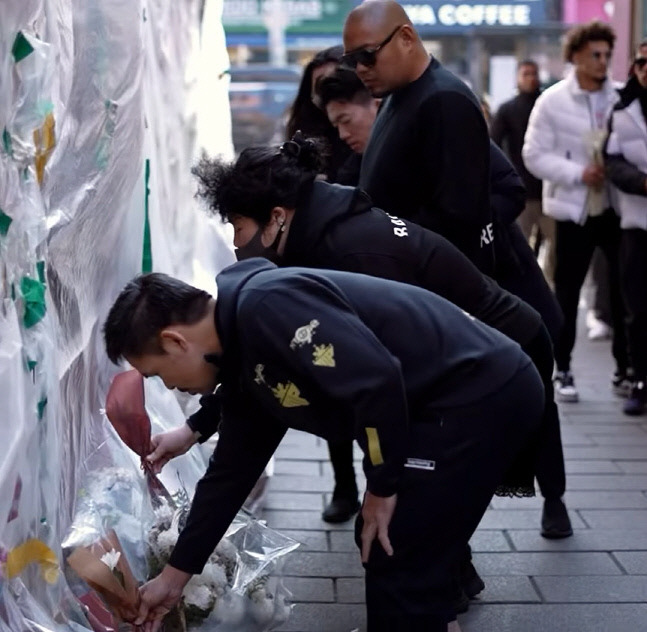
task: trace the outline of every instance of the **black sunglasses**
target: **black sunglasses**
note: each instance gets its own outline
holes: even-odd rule
[[[634,64],[638,69],[642,69],[647,63],[647,58],[645,57],[638,57],[634,59]]]
[[[368,67],[373,67],[377,61],[377,53],[391,41],[397,32],[403,25],[398,25],[390,34],[386,39],[374,47],[361,48],[343,55],[341,59],[341,66],[351,70],[355,70],[358,64]]]

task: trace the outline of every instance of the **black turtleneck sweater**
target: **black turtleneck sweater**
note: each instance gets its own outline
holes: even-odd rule
[[[374,124],[369,142],[362,160],[359,187],[368,192],[377,207],[404,219],[408,219],[440,234],[457,246],[484,273],[493,274],[494,266],[489,185],[490,148],[487,125],[476,97],[461,80],[432,59],[428,67],[418,79],[391,94],[385,99]]]
[[[535,200],[541,199],[542,182],[531,174],[526,168],[522,158],[522,148],[530,114],[540,93],[537,91],[532,93],[520,93],[500,106],[493,120],[490,133],[495,143],[504,150],[523,180],[527,191],[527,198]]]

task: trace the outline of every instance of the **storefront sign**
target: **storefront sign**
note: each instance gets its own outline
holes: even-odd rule
[[[421,2],[414,0],[404,1],[402,5],[416,27],[428,27],[442,31],[457,31],[475,27],[525,27],[543,23],[545,19],[545,11],[544,0],[509,0],[505,2],[476,2],[428,0]]]
[[[288,33],[325,33],[336,32],[340,34],[346,17],[350,11],[357,3],[350,0],[224,0],[223,7],[223,24],[227,33],[244,31],[249,32],[265,30],[269,20],[277,19],[286,24]]]

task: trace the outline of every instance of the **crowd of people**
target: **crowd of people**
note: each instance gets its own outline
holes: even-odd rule
[[[518,66],[518,95],[500,107],[488,126],[479,100],[468,86],[428,53],[402,6],[391,0],[368,0],[347,15],[342,45],[318,53],[307,65],[280,144],[245,148],[234,162],[204,158],[194,168],[199,195],[210,211],[233,225],[238,262],[217,276],[218,298],[163,274],[142,275],[128,284],[114,303],[104,328],[107,353],[115,363],[125,359],[145,376],[160,376],[167,387],[202,395],[200,410],[182,427],[155,438],[150,460],[155,469],[218,431],[219,440],[170,561],[158,577],[142,587],[138,624],[155,631],[191,576],[201,570],[289,427],[326,438],[336,484],[322,518],[329,522],[345,522],[357,514],[355,535],[365,572],[368,632],[457,630],[456,617],[485,586],[471,560],[469,542],[493,495],[534,496],[535,480],[544,499],[540,531],[545,538],[567,538],[573,533],[563,497],[567,485],[556,401],[577,402],[578,394],[571,368],[581,290],[597,247],[606,261],[597,283],[606,286],[616,368],[610,386],[627,397],[623,412],[634,416],[645,412],[647,368],[647,42],[638,48],[625,86],[615,86],[607,74],[616,36],[608,25],[596,22],[578,26],[567,33],[564,51],[571,70],[563,80],[541,92],[538,64],[524,59]],[[361,499],[353,464],[353,442],[362,448],[367,487]],[[542,241],[546,245],[543,271],[532,246]]]

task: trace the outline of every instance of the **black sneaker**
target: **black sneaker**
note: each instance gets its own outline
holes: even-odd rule
[[[561,498],[554,499],[545,499],[542,514],[542,527],[541,534],[544,538],[551,539],[561,539],[571,536],[573,532],[569,516],[566,508]]]
[[[356,496],[355,498],[335,497],[332,500],[324,510],[322,514],[322,519],[329,523],[341,523],[346,522],[352,518],[359,510],[361,506]]]
[[[645,413],[645,409],[647,405],[647,390],[645,382],[641,380],[634,383],[633,387],[629,396],[624,405],[623,412],[628,415],[635,416],[642,415]]]
[[[625,398],[630,396],[632,391],[633,383],[632,377],[623,371],[616,371],[612,379],[612,391],[616,396]]]
[[[555,392],[557,400],[564,403],[573,403],[579,401],[579,395],[577,389],[575,388],[573,374],[569,371],[558,371],[555,375],[554,379],[555,387]]]

